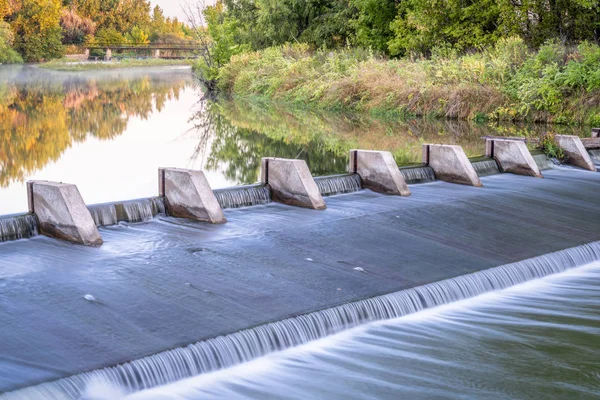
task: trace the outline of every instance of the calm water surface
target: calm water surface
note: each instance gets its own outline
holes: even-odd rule
[[[375,323],[233,368],[132,395],[127,398],[133,400],[208,399],[534,399],[592,399],[600,396],[600,262],[588,266],[498,292],[394,320]],[[99,387],[90,389],[91,394],[106,395],[110,389]]]
[[[157,170],[160,166],[204,169],[213,188],[257,182],[261,157],[270,156],[305,159],[314,175],[345,172],[348,150],[354,148],[391,150],[399,164],[419,163],[421,156],[421,144],[427,142],[461,144],[469,156],[479,156],[485,151],[481,136],[489,134],[521,134],[532,129],[511,126],[493,127],[462,122],[382,121],[353,115],[325,114],[279,108],[267,104],[236,102],[207,103],[201,100],[202,93],[189,68],[182,67],[89,72],[63,72],[49,71],[30,66],[0,66],[0,215],[26,211],[26,181],[34,179],[59,181],[77,184],[87,204],[153,196],[157,194]]]

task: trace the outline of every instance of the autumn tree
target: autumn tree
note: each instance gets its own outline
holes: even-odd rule
[[[36,61],[47,60],[62,57],[64,50],[62,44],[62,33],[60,23],[60,18],[62,5],[60,0],[21,0],[19,10],[14,17],[12,24],[12,28],[15,35],[15,47],[22,55],[26,61]]]
[[[61,13],[60,24],[62,29],[63,41],[64,44],[82,44],[87,36],[94,35],[96,26],[91,19],[79,16],[74,9],[63,9]]]

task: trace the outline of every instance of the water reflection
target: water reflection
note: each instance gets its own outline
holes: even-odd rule
[[[127,78],[120,74],[101,74],[80,75],[54,73],[31,67],[3,67],[0,71],[0,168],[0,186],[6,187],[12,182],[25,180],[31,173],[60,158],[62,153],[75,142],[82,142],[91,137],[107,140],[113,139],[124,132],[131,117],[149,118],[155,109],[160,113],[166,101],[178,97],[181,90],[192,82],[188,75],[176,71],[168,72],[173,79],[166,79],[155,74],[148,74]]]
[[[0,66],[0,214],[26,211],[25,181],[33,178],[77,183],[86,203],[94,203],[156,196],[156,168],[165,166],[204,169],[213,188],[257,182],[261,158],[269,156],[305,159],[314,175],[322,175],[345,172],[348,152],[352,148],[390,150],[400,165],[419,163],[421,159],[421,144],[431,142],[461,145],[469,156],[479,156],[485,151],[481,136],[494,134],[515,135],[537,135],[547,128],[542,126],[506,126],[494,127],[462,121],[386,121],[350,114],[312,112],[257,102],[227,101],[211,102],[202,100],[202,94],[189,68],[184,67],[72,73],[49,71],[30,66]],[[562,127],[560,131],[576,135],[579,131]]]

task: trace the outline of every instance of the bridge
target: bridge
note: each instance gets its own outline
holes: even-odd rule
[[[100,42],[86,46],[85,56],[89,59],[90,53],[94,50],[99,50],[104,51],[104,60],[109,61],[113,58],[113,53],[134,52],[139,55],[149,56],[155,58],[188,58],[197,57],[202,51],[202,46],[199,42],[181,43],[177,43],[161,42],[145,44],[141,43],[131,43],[127,42],[117,43],[104,43]]]

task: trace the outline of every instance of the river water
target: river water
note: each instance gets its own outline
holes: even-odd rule
[[[600,396],[600,262],[496,292],[396,319],[374,323],[232,368],[131,395],[126,398],[130,400],[213,399],[532,399],[592,399]],[[90,386],[88,394],[105,398],[111,391],[110,387]]]
[[[428,142],[462,145],[469,156],[479,156],[485,151],[481,136],[492,134],[534,134],[543,131],[544,127],[492,126],[455,121],[443,122],[416,120],[406,122],[374,119],[350,114],[327,114],[282,108],[255,102],[221,102],[217,104],[201,101],[202,92],[189,68],[182,67],[89,72],[55,72],[29,66],[0,66],[0,215],[23,212],[27,209],[25,181],[30,180],[53,180],[76,184],[88,204],[130,199],[157,195],[157,168],[162,167],[203,168],[213,189],[258,181],[261,158],[267,156],[305,159],[314,175],[321,175],[345,172],[348,150],[354,148],[390,150],[399,164],[419,163],[421,159],[421,144]],[[576,134],[585,133],[562,128]]]

